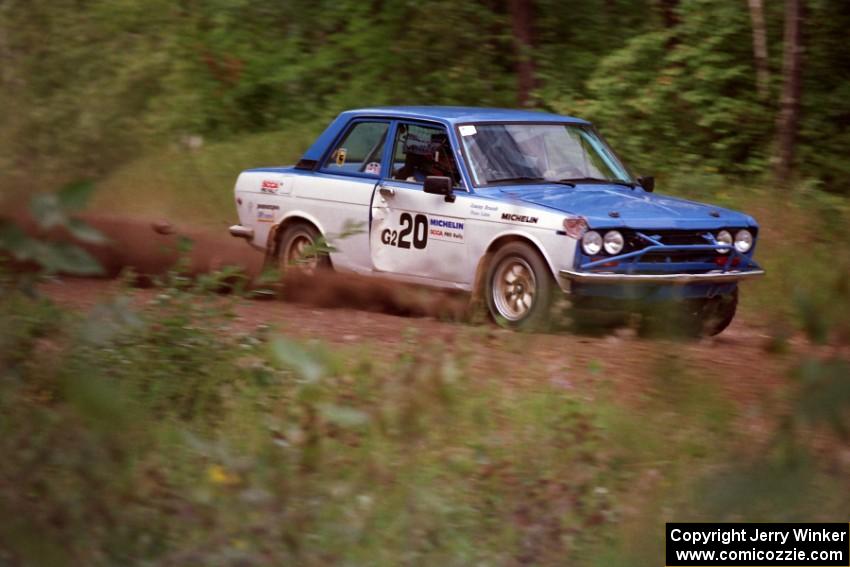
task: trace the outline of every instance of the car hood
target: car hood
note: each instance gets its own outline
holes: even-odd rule
[[[756,226],[755,220],[747,215],[723,208],[672,197],[649,193],[640,188],[632,189],[622,186],[581,184],[574,188],[562,185],[550,186],[516,186],[501,188],[502,198],[515,199],[587,218],[591,227],[611,227],[652,228],[707,229],[738,226]]]

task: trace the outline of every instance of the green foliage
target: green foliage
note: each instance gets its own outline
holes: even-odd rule
[[[748,173],[763,169],[765,147],[760,144],[770,136],[772,112],[757,98],[751,60],[750,27],[745,5],[719,3],[706,0],[690,0],[682,3],[678,12],[681,22],[673,29],[653,31],[637,36],[601,60],[589,82],[590,100],[583,110],[603,127],[608,137],[642,170],[649,168],[680,169],[690,172],[721,172],[726,175]]]
[[[807,28],[807,45],[805,59],[801,125],[801,137],[805,143],[801,146],[800,167],[807,176],[821,181],[825,190],[835,193],[850,194],[850,162],[847,158],[847,149],[850,144],[850,134],[846,125],[850,119],[850,57],[841,36],[850,24],[850,14],[841,0],[809,0],[806,5],[809,10]]]
[[[344,108],[384,104],[457,104],[515,106],[517,99],[516,60],[527,56],[534,62],[536,86],[531,98],[536,107],[581,115],[598,122],[613,143],[640,171],[748,175],[766,172],[772,150],[780,80],[783,12],[777,3],[765,6],[772,81],[768,100],[759,99],[755,83],[750,19],[745,1],[681,0],[674,9],[675,25],[667,28],[658,3],[647,0],[581,0],[567,4],[547,0],[533,3],[534,44],[528,53],[518,53],[508,3],[435,1],[413,2],[208,0],[179,4],[164,1],[114,0],[9,0],[0,11],[0,50],[4,58],[0,103],[11,110],[0,124],[0,182],[6,190],[22,182],[106,175],[140,154],[159,154],[208,140],[222,141],[241,135],[293,129],[306,123],[315,125],[310,137]],[[800,171],[832,192],[848,192],[846,121],[850,110],[844,31],[849,23],[840,0],[807,1],[805,76],[802,97]],[[293,159],[286,150],[274,164]],[[308,142],[299,138],[298,151]]]
[[[0,328],[0,448],[5,456],[0,466],[0,557],[13,563],[41,564],[186,563],[212,565],[288,563],[307,565],[346,563],[374,565],[504,563],[519,561],[556,565],[580,546],[600,540],[599,532],[582,528],[608,525],[616,518],[615,479],[606,472],[605,439],[593,413],[571,392],[554,384],[529,392],[505,392],[499,384],[469,380],[465,353],[448,353],[444,345],[411,339],[396,353],[347,350],[270,335],[268,329],[236,330],[227,300],[210,294],[173,272],[146,305],[122,293],[83,315],[58,314],[55,306],[15,294],[0,301],[0,315],[12,324]]]

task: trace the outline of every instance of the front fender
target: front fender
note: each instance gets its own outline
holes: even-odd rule
[[[562,248],[571,248],[566,246],[567,241],[572,239],[564,235],[560,235],[555,231],[535,234],[531,231],[518,228],[509,228],[501,231],[491,238],[484,249],[485,254],[488,254],[498,247],[500,241],[507,239],[521,239],[526,241],[530,244],[540,253],[547,265],[553,278],[559,282],[559,271],[568,265],[563,263],[574,255],[574,246],[563,254],[559,252]]]

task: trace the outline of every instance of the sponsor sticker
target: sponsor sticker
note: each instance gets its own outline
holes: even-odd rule
[[[535,224],[539,221],[538,217],[523,215],[507,213],[502,213],[501,218],[503,220],[526,223]]]
[[[261,204],[257,204],[257,222],[274,222],[275,220],[276,213],[279,209],[279,206],[275,205]]]
[[[263,180],[261,186],[261,192],[266,193],[277,193],[280,186],[280,182],[269,180]]]
[[[463,125],[459,127],[460,136],[469,136],[476,135],[477,131],[474,125]]]
[[[486,218],[492,218],[492,216],[498,212],[498,206],[486,204],[476,203],[472,203],[470,206],[470,215],[472,216]]]
[[[437,240],[460,243],[464,242],[465,228],[463,219],[451,217],[445,217],[431,216],[429,219],[429,238]]]

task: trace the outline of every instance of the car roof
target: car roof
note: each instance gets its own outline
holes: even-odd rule
[[[414,119],[434,119],[448,122],[453,124],[468,122],[564,122],[587,123],[587,121],[578,118],[539,111],[501,108],[451,106],[381,106],[348,110],[344,114],[350,115],[373,116],[389,116]]]
[[[590,124],[586,121],[578,118],[536,111],[496,108],[448,106],[381,106],[348,110],[341,113],[314,142],[303,155],[298,164],[312,165],[316,163],[334,140],[340,135],[345,127],[351,120],[367,117],[380,117],[386,119],[396,118],[418,120],[436,120],[447,124],[451,127],[459,123],[502,122],[571,123]]]

